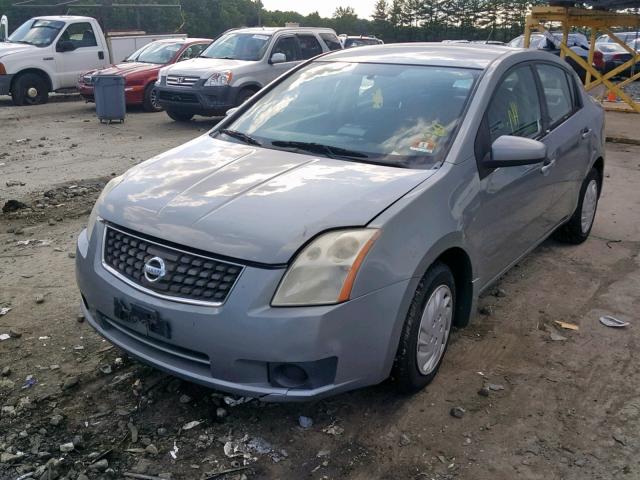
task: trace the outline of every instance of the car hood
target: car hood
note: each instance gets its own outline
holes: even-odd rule
[[[39,48],[32,45],[26,44],[22,44],[6,42],[0,42],[0,58],[1,58],[7,55],[22,52],[29,50],[36,50]]]
[[[195,58],[181,62],[167,69],[165,74],[172,75],[195,76],[202,78],[207,78],[215,72],[233,69],[251,62],[240,60],[219,59],[201,58]]]
[[[302,245],[320,232],[333,228],[364,226],[387,207],[434,173],[434,170],[413,170],[359,163],[254,147],[217,140],[205,135],[143,163],[128,171],[119,184],[106,195],[98,205],[98,215],[107,221],[143,234],[214,254],[264,264],[286,264]]]
[[[158,72],[163,65],[159,64],[154,64],[139,62],[125,62],[99,70],[95,70],[86,73],[94,75],[96,74],[103,75],[120,75],[125,77],[132,74]]]

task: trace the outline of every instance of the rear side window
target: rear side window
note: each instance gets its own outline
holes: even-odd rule
[[[286,62],[288,62],[300,60],[298,53],[298,43],[295,37],[291,36],[286,37],[282,37],[278,39],[276,44],[273,49],[272,54],[279,53],[283,53],[286,58]]]
[[[316,56],[322,53],[322,48],[318,40],[314,35],[306,34],[298,34],[298,40],[299,40],[302,59],[308,59]]]
[[[547,64],[541,64],[536,66],[537,71],[540,79],[544,94],[544,100],[546,104],[550,127],[560,124],[574,112],[574,98],[567,76],[562,68]]]
[[[502,79],[493,96],[487,111],[487,119],[492,142],[502,135],[509,135],[533,138],[541,134],[541,111],[538,99],[536,81],[530,66],[521,66],[513,69]]]
[[[90,23],[84,22],[82,23],[76,23],[69,25],[63,34],[60,40],[63,41],[71,41],[76,48],[93,47],[97,46],[96,38]]]
[[[320,36],[327,46],[331,51],[338,50],[342,49],[342,46],[338,38],[335,34],[329,33],[320,33]]]

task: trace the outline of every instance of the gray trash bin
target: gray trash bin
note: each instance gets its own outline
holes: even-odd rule
[[[97,115],[101,123],[115,121],[124,122],[126,112],[125,95],[125,80],[122,76],[116,75],[98,75],[94,77],[94,95]]]

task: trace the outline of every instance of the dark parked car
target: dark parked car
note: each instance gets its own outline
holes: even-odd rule
[[[602,42],[595,45],[598,51],[602,53],[604,63],[603,72],[606,73],[611,71],[630,60],[632,59],[632,54],[619,44],[615,43]],[[620,76],[628,76],[640,70],[640,64],[637,64],[619,73]]]
[[[589,42],[585,35],[578,33],[570,33],[568,40],[568,45],[570,49],[584,60],[588,62]],[[560,48],[553,42],[542,34],[535,33],[531,35],[529,48],[544,50],[559,56],[560,54]],[[566,60],[578,74],[582,81],[584,82],[586,75],[585,70],[572,59],[567,57]],[[604,67],[603,56],[601,52],[595,51],[593,59],[593,66],[601,72]],[[524,48],[524,35],[520,35],[507,44],[509,47]],[[553,36],[558,42],[562,40],[562,32],[551,32]]]

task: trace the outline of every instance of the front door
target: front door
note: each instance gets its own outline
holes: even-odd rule
[[[539,164],[499,168],[487,172],[480,168],[479,203],[466,233],[478,262],[478,275],[483,286],[492,280],[540,240],[549,228],[548,211],[551,207],[546,178],[543,172],[543,161]],[[486,132],[479,132],[478,139],[486,138],[485,145],[480,149],[489,152],[493,141],[503,135],[519,136],[538,139],[543,135],[542,109],[539,101],[534,73],[531,65],[525,64],[513,68],[502,78],[493,95],[485,116],[482,127]]]
[[[60,84],[60,88],[68,88],[75,87],[79,77],[83,73],[87,71],[100,68],[104,66],[106,61],[104,49],[98,45],[95,33],[90,23],[86,22],[79,22],[69,24],[59,38],[57,42],[57,47],[63,42],[69,42],[73,45],[74,49],[70,51],[60,52],[56,51],[56,68],[58,75]]]
[[[262,85],[265,85],[278,77],[297,65],[302,59],[299,44],[296,36],[287,34],[277,38],[270,54],[269,58],[272,58],[275,53],[280,53],[285,55],[286,61],[282,63],[270,64],[268,69],[265,69],[265,78]]]

